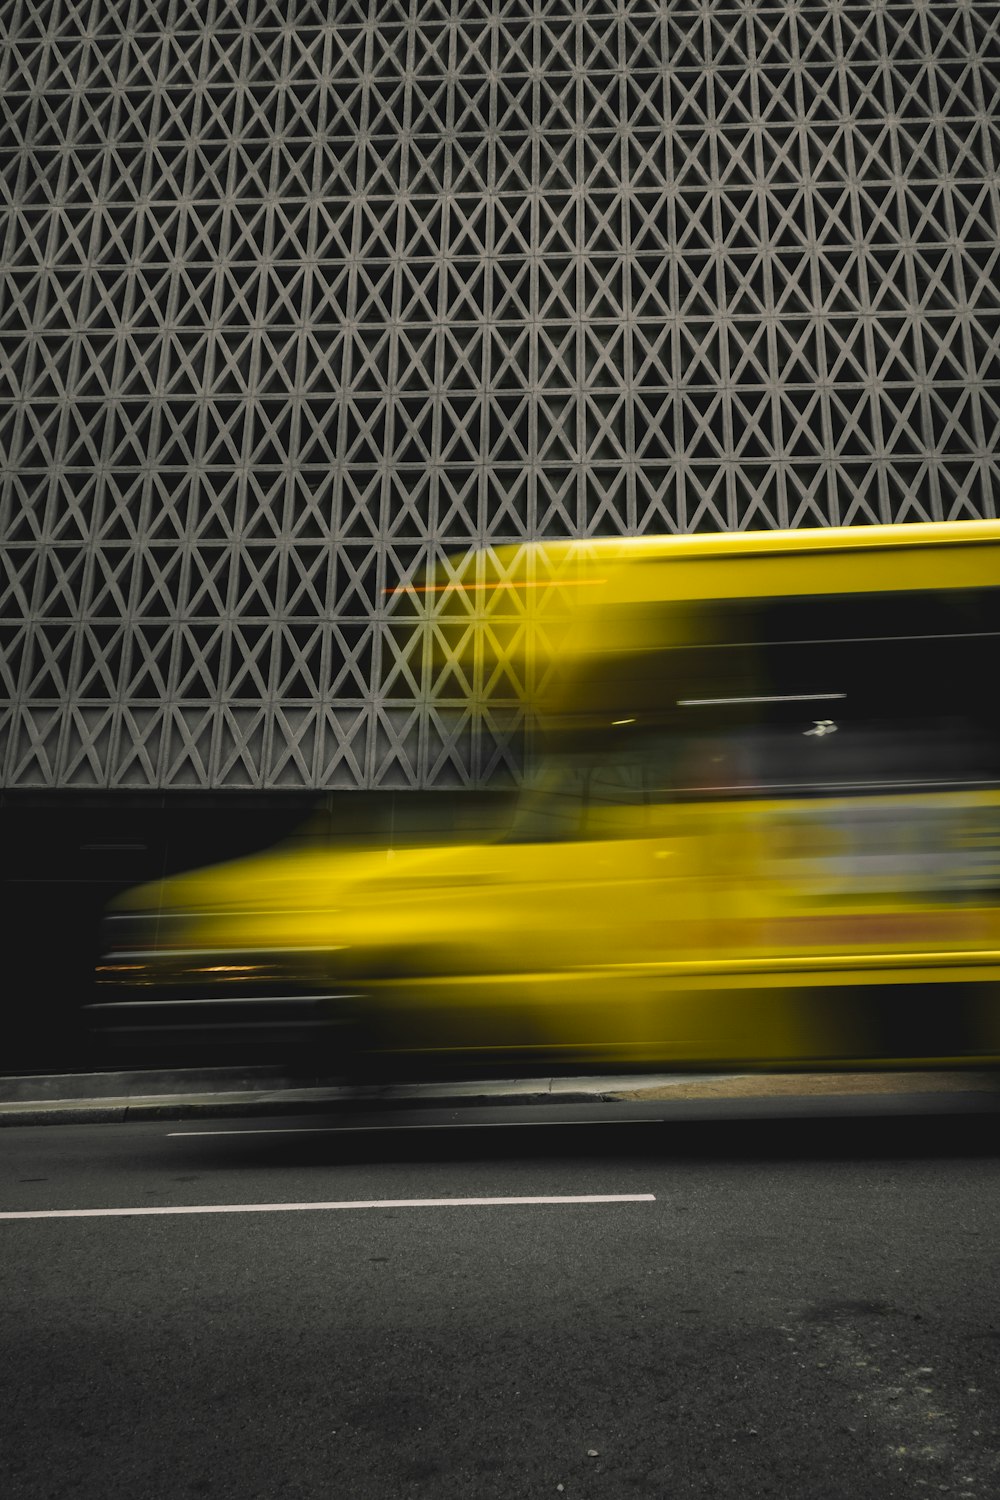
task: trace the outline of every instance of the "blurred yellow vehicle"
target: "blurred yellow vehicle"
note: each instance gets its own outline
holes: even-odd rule
[[[147,1006],[205,1010],[240,995],[270,1025],[268,1006],[298,1006],[299,1025],[325,1027],[330,1066],[359,1056],[376,1069],[602,1069],[717,1066],[755,1068],[994,1062],[1000,1055],[1000,711],[996,655],[1000,631],[1000,521],[696,536],[528,546],[499,559],[497,589],[530,601],[524,651],[534,650],[547,599],[567,600],[560,658],[536,702],[542,745],[507,830],[489,841],[387,851],[277,851],[141,888],[118,900],[99,977]]]

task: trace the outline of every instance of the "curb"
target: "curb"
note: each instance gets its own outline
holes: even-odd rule
[[[798,1107],[867,1108],[879,1114],[912,1111],[1000,1116],[1000,1081],[995,1073],[853,1075],[808,1075],[780,1075],[770,1078],[738,1074],[584,1077],[483,1080],[346,1087],[326,1081],[296,1082],[273,1073],[221,1069],[128,1074],[66,1075],[0,1078],[0,1127],[99,1124],[200,1119],[291,1117],[326,1113],[333,1117],[360,1110],[386,1113],[430,1109],[457,1111],[472,1107],[618,1103],[662,1107],[672,1115],[697,1114],[717,1108],[742,1109],[751,1117],[766,1108],[793,1111]]]
[[[810,1120],[869,1121],[877,1120],[932,1125],[935,1130],[957,1120],[1000,1123],[1000,1105],[983,1094],[952,1095],[915,1092],[911,1094],[798,1096],[733,1098],[691,1098],[628,1101],[627,1105],[649,1120],[680,1125],[764,1122],[779,1125]],[[4,1127],[159,1122],[237,1118],[299,1118],[323,1112],[323,1101],[257,1099],[249,1100],[220,1099],[101,1102],[46,1108],[0,1109],[0,1133]],[[428,1098],[418,1102],[454,1114],[464,1106],[587,1104],[592,1105],[625,1103],[617,1094],[526,1094]],[[392,1129],[392,1113],[408,1114],[407,1102],[394,1101],[382,1110],[378,1123],[364,1128]],[[343,1119],[344,1100],[328,1099],[329,1120]]]
[[[0,1128],[43,1125],[124,1123],[195,1118],[272,1117],[305,1116],[326,1110],[339,1113],[356,1103],[370,1108],[374,1104],[388,1110],[419,1108],[458,1109],[477,1106],[513,1104],[526,1105],[600,1103],[612,1096],[597,1092],[525,1092],[424,1095],[418,1098],[354,1099],[343,1092],[310,1091],[293,1095],[210,1095],[191,1098],[140,1098],[46,1103],[0,1104]]]
[[[483,1079],[389,1084],[381,1086],[343,1086],[326,1077],[292,1078],[268,1068],[217,1068],[208,1068],[0,1077],[0,1128],[18,1125],[112,1123],[193,1118],[288,1116],[348,1109],[459,1109],[472,1106],[601,1103],[638,1084],[670,1085],[682,1075],[616,1075]]]

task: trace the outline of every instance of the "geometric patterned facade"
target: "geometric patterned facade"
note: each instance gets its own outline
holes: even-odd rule
[[[992,517],[1000,494],[1000,7],[971,0],[131,0],[3,0],[0,6],[0,735],[4,787],[164,788],[470,786],[517,774],[521,732],[518,683],[482,651],[470,667],[459,637],[489,613],[490,547],[537,538]],[[419,586],[429,566],[463,554],[464,625]]]

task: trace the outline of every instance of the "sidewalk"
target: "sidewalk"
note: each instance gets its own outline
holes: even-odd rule
[[[957,1108],[1000,1109],[1000,1076],[985,1072],[917,1071],[874,1073],[698,1074],[633,1075],[454,1081],[346,1088],[326,1079],[293,1079],[264,1068],[198,1069],[0,1077],[0,1126],[21,1125],[133,1122],[141,1120],[301,1115],[352,1107],[457,1108],[475,1105],[678,1101],[830,1099],[897,1102],[936,1099],[943,1108],[952,1100]]]
[[[148,1119],[304,1114],[356,1106],[456,1107],[489,1103],[596,1102],[639,1084],[664,1087],[673,1082],[673,1075],[656,1077],[546,1078],[415,1083],[349,1088],[322,1078],[312,1080],[283,1076],[265,1068],[207,1068],[107,1073],[46,1075],[0,1078],[0,1125],[107,1123]]]

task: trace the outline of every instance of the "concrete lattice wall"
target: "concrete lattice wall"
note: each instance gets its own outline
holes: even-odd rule
[[[6,787],[323,787],[473,785],[516,769],[520,731],[515,687],[491,693],[482,668],[457,663],[457,636],[434,625],[434,597],[408,587],[435,557],[532,537],[975,517],[996,514],[1000,417],[1000,9],[977,0],[699,0],[5,0],[0,6],[2,341],[0,345],[0,689]],[[469,619],[483,614],[486,592],[469,589]],[[461,577],[483,583],[485,556]]]

